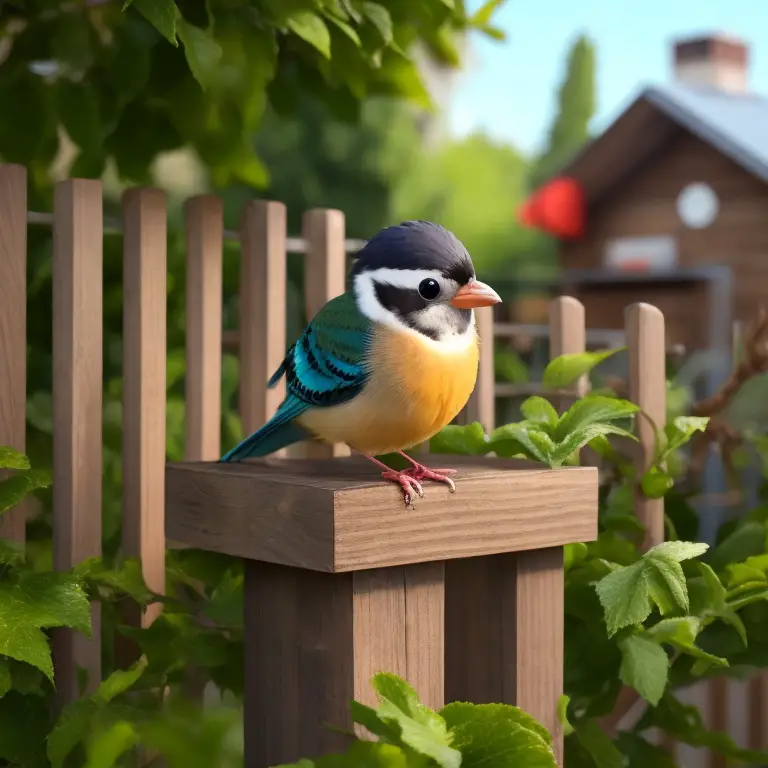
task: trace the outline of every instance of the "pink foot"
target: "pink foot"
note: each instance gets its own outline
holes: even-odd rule
[[[411,506],[415,494],[422,498],[424,493],[421,485],[418,480],[408,475],[409,470],[400,471],[392,470],[382,471],[382,478],[399,484],[402,490],[406,508]]]
[[[415,481],[430,480],[447,484],[451,493],[455,492],[455,482],[448,476],[456,473],[456,469],[437,469],[433,470],[417,462],[405,454],[401,451],[398,452],[414,466],[402,472]]]
[[[364,454],[368,459],[384,470],[381,474],[382,478],[398,484],[402,491],[406,507],[412,506],[414,496],[423,497],[424,493],[421,480],[430,480],[444,483],[449,486],[449,492],[455,492],[455,485],[453,481],[448,475],[457,473],[455,469],[444,469],[432,470],[416,462],[405,454],[400,451],[398,452],[411,463],[413,467],[403,470],[394,470],[370,455]]]

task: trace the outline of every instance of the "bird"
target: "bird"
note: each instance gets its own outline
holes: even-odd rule
[[[415,494],[423,498],[423,480],[443,483],[454,493],[453,469],[430,469],[407,455],[403,450],[424,443],[451,422],[465,405],[475,387],[479,362],[479,343],[473,310],[502,301],[495,289],[477,279],[470,252],[452,231],[430,221],[414,220],[386,227],[367,241],[353,262],[345,292],[327,302],[310,322],[267,383],[271,389],[285,376],[287,394],[273,416],[260,428],[224,455],[220,462],[238,462],[248,458],[265,456],[292,444],[309,439],[331,444],[343,442],[379,467],[383,479],[399,485],[406,507],[412,506]],[[410,464],[405,470],[394,470],[375,456],[398,453]]]

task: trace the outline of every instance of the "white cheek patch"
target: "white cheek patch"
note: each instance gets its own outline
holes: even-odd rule
[[[399,270],[384,268],[361,273],[355,277],[353,286],[359,310],[368,318],[373,321],[400,331],[415,335],[421,341],[445,351],[466,348],[476,337],[473,311],[468,326],[461,333],[457,333],[454,324],[450,318],[450,308],[444,303],[436,303],[429,305],[417,315],[417,322],[424,329],[432,332],[439,336],[438,340],[432,339],[407,325],[394,313],[381,304],[376,294],[375,283],[384,283],[405,289],[418,290],[419,283],[425,279],[436,279],[444,291],[455,292],[456,286],[442,276],[439,272],[431,270]]]

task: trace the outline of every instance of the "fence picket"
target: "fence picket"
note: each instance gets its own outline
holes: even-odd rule
[[[205,195],[189,199],[185,209],[185,225],[187,264],[186,287],[186,354],[185,393],[186,409],[185,459],[192,461],[216,460],[220,455],[221,443],[222,291],[223,225],[221,200],[214,196]]]
[[[54,570],[68,570],[85,559],[101,554],[102,518],[103,290],[103,209],[101,183],[95,180],[73,179],[56,184],[54,204],[53,255],[53,562]],[[92,606],[93,640],[66,628],[56,630],[54,636],[54,657],[58,706],[73,701],[79,694],[78,666],[86,669],[88,690],[94,690],[101,681],[100,606],[95,602]]]
[[[25,452],[26,418],[26,298],[27,229],[26,218],[27,196],[27,170],[21,165],[0,165],[0,362],[0,445],[9,446],[21,452]],[[25,503],[0,516],[0,537],[21,542],[25,540]]]
[[[245,206],[242,217],[241,232],[240,323],[240,347],[239,390],[240,414],[245,435],[260,428],[273,414],[285,395],[285,382],[283,378],[273,390],[267,387],[268,379],[277,369],[286,354],[286,208],[281,202],[252,201]]]
[[[328,301],[345,292],[346,269],[345,220],[342,211],[326,209],[314,209],[305,212],[303,219],[303,236],[307,245],[305,264],[305,302],[307,319],[311,320]],[[331,446],[308,442],[304,447],[306,458],[325,458],[331,456],[347,456],[350,452],[346,445],[335,445]]]
[[[166,340],[167,236],[166,197],[161,191],[154,189],[131,189],[123,195],[124,234],[123,387],[123,553],[140,559],[144,578],[150,589],[161,595],[165,590],[165,472],[166,450]],[[125,618],[134,626],[148,626],[159,613],[160,603],[155,603],[140,613],[134,605]]]

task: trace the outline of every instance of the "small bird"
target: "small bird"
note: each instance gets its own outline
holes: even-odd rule
[[[415,495],[423,496],[422,480],[446,483],[452,493],[455,489],[451,469],[431,470],[405,454],[402,450],[424,442],[450,423],[468,401],[477,379],[479,352],[473,309],[500,303],[500,296],[489,286],[477,280],[470,254],[458,238],[444,227],[428,221],[409,221],[382,229],[361,249],[352,267],[347,292],[329,301],[315,316],[269,380],[271,388],[285,375],[288,393],[271,420],[221,458],[226,463],[269,454],[296,442],[312,439],[327,443],[345,443],[382,468],[382,478],[400,485],[407,508]],[[412,466],[404,470],[393,470],[374,456],[395,452],[401,454]]]

